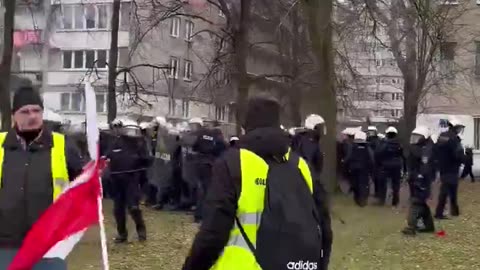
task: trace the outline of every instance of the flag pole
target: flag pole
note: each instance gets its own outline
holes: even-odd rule
[[[96,99],[95,92],[91,84],[90,75],[85,84],[86,115],[86,124],[87,138],[89,153],[92,159],[95,159],[96,162],[99,162],[99,132],[97,124]],[[103,207],[103,188],[101,176],[99,177],[100,191],[100,195],[98,198],[98,208],[99,224],[101,244],[102,254],[103,270],[109,270],[108,249],[106,233],[104,220]]]

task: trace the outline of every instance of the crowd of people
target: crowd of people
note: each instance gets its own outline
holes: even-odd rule
[[[216,124],[209,128],[200,117],[189,120],[188,132],[180,133],[162,128],[166,121],[157,119],[155,125],[130,123],[118,120],[112,122],[109,130],[100,133],[100,154],[109,160],[109,167],[103,178],[105,196],[113,199],[117,231],[116,244],[128,241],[126,222],[127,211],[134,221],[139,242],[147,240],[147,226],[143,218],[140,203],[144,197],[146,205],[158,210],[193,211],[194,221],[201,224],[183,268],[185,270],[230,269],[281,269],[328,270],[333,237],[328,198],[321,181],[324,156],[320,146],[322,137],[328,132],[323,117],[313,114],[306,117],[303,127],[286,130],[280,124],[280,106],[277,101],[264,97],[253,97],[248,102],[245,119],[242,125],[244,132],[226,140]],[[449,128],[434,139],[428,128],[419,125],[411,134],[408,149],[403,149],[396,127],[387,127],[384,138],[373,125],[365,130],[347,128],[342,133],[344,137],[339,143],[340,164],[344,175],[348,180],[356,204],[365,208],[370,196],[370,185],[374,187],[374,196],[378,205],[386,205],[389,182],[392,192],[392,206],[398,206],[400,202],[400,189],[402,178],[407,178],[410,194],[410,207],[408,215],[408,225],[402,232],[408,235],[434,231],[434,221],[427,202],[431,195],[431,183],[439,176],[441,187],[434,218],[447,219],[444,213],[447,197],[450,202],[450,215],[460,215],[457,198],[459,178],[472,174],[473,159],[471,150],[464,151],[460,136],[465,126],[452,117],[448,122]],[[0,269],[6,269],[32,225],[46,208],[58,197],[64,187],[81,172],[88,157],[69,139],[45,126],[42,119],[43,103],[39,95],[32,88],[22,88],[15,93],[13,101],[14,128],[0,135]],[[34,269],[67,269],[63,259],[43,259]],[[465,171],[458,175],[462,163]]]

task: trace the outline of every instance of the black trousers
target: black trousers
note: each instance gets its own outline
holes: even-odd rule
[[[388,169],[384,168],[380,170],[378,182],[379,190],[379,194],[378,198],[380,203],[384,204],[386,200],[387,194],[388,184],[388,180],[392,181],[391,182],[391,186],[393,195],[392,204],[393,206],[397,206],[399,203],[400,184],[401,180],[401,169]]]
[[[197,194],[196,209],[194,214],[194,218],[198,221],[202,219],[203,211],[204,211],[203,207],[204,201],[206,198],[207,193],[211,178],[212,174],[212,165],[208,163],[200,163],[197,168]]]
[[[471,180],[472,183],[476,181],[475,180],[472,170],[472,166],[470,165],[466,165],[463,170],[462,174],[460,178],[464,178],[468,175],[470,176]]]
[[[458,182],[457,175],[453,174],[448,174],[450,175],[445,175],[441,176],[441,181],[442,181],[439,195],[438,202],[435,214],[436,217],[442,217],[443,215],[447,199],[449,199],[450,203],[450,214],[453,216],[458,216],[460,213],[458,203]]]
[[[127,237],[128,233],[126,225],[126,215],[127,209],[136,226],[137,233],[141,235],[146,233],[146,229],[142,213],[139,206],[140,200],[142,194],[140,186],[140,180],[138,172],[131,173],[112,175],[112,187],[114,191],[114,215],[117,226],[117,231],[120,237]]]
[[[417,230],[417,225],[419,220],[422,220],[425,226],[425,231],[433,231],[435,230],[433,218],[430,209],[425,200],[421,200],[414,198],[412,199],[408,213],[407,220],[408,227],[413,230]]]
[[[355,203],[359,206],[362,207],[366,206],[368,202],[369,192],[370,190],[369,175],[367,170],[352,170],[351,175],[352,179],[352,183]]]

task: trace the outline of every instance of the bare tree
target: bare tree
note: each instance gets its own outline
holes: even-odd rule
[[[108,118],[108,122],[111,123],[116,117],[117,111],[116,88],[117,69],[118,61],[118,38],[119,24],[121,1],[119,0],[114,0],[112,8],[111,29],[111,41],[109,53],[108,74],[108,89],[107,98]]]
[[[327,134],[322,141],[322,145],[326,156],[325,163],[324,174],[322,178],[326,181],[327,187],[331,190],[335,189],[336,173],[336,131],[337,101],[335,85],[334,56],[332,30],[333,0],[301,0],[304,15],[307,19],[307,27],[309,31],[309,36],[318,72],[319,80],[320,84],[318,88],[307,93],[309,102],[305,102],[304,105],[309,111],[322,115],[326,122]]]
[[[442,51],[442,47],[454,33],[456,20],[464,14],[466,10],[462,5],[456,6],[430,0],[420,1],[410,0],[406,1],[402,0],[381,1],[377,0],[365,0],[361,1],[351,1],[352,6],[360,4],[365,8],[362,12],[366,15],[371,28],[371,32],[378,42],[391,50],[394,59],[404,79],[403,91],[404,95],[404,114],[402,124],[403,134],[409,134],[415,128],[417,115],[419,111],[419,105],[430,91],[442,89],[445,77],[450,77],[454,71],[450,68],[446,71],[444,64],[454,64],[447,61],[438,62],[438,55]]]
[[[13,48],[14,24],[16,1],[14,0],[4,1],[5,7],[4,27],[3,48],[2,59],[0,65],[0,108],[2,129],[5,130],[11,127],[11,107],[10,88],[11,68]]]

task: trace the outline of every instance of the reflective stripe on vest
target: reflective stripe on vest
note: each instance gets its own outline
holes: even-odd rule
[[[66,188],[69,183],[69,179],[66,159],[65,154],[65,136],[61,134],[57,133],[52,133],[53,146],[51,150],[51,172],[52,176],[53,196],[54,201],[62,192]],[[3,132],[4,133],[0,133],[0,185],[1,187],[2,175],[3,164],[4,158],[4,149],[3,144],[6,138],[7,133]]]
[[[265,181],[256,181],[259,179],[266,181],[269,168],[268,164],[260,157],[254,153],[245,149],[240,149],[241,181],[241,191],[237,208],[237,216],[245,232],[253,246],[256,247],[256,241],[257,231],[259,227],[264,206],[265,185],[258,184]],[[231,229],[229,240],[220,257],[211,269],[216,270],[262,270],[258,264],[245,239],[236,224],[232,230]],[[299,168],[311,192],[313,192],[313,186],[312,179],[308,165],[302,158],[299,158]],[[285,157],[289,158],[290,150]]]

